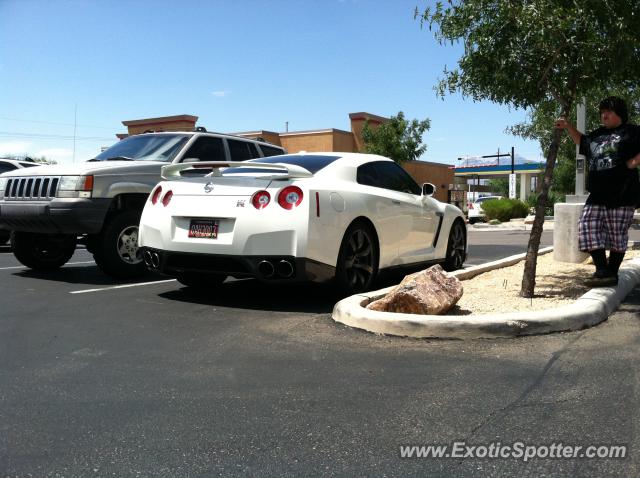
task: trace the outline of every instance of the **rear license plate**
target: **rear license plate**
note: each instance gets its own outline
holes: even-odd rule
[[[188,234],[188,238],[208,238],[213,239],[217,238],[218,233],[219,221],[211,219],[191,219]]]

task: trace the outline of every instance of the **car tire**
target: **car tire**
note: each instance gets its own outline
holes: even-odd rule
[[[194,273],[181,273],[176,276],[176,279],[184,286],[197,290],[206,290],[221,284],[226,280],[227,276],[220,274]]]
[[[11,247],[14,255],[19,262],[28,267],[35,270],[54,270],[60,268],[72,257],[76,248],[77,240],[75,236],[58,234],[44,234],[14,231],[11,235]]]
[[[102,271],[115,278],[132,278],[140,276],[146,273],[146,268],[140,251],[138,247],[138,236],[140,211],[124,211],[112,216],[103,228],[102,233],[96,239],[91,248],[95,262]]]
[[[356,222],[347,229],[342,240],[336,267],[335,284],[340,293],[352,294],[369,290],[377,277],[379,261],[379,248],[376,235],[370,226],[362,222]]]
[[[446,256],[443,268],[447,271],[452,271],[461,269],[466,258],[466,228],[461,220],[455,220],[450,230],[447,246]]]

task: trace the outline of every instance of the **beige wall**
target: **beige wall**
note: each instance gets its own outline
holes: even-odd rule
[[[290,153],[296,153],[301,151],[318,152],[326,152],[333,151],[333,134],[330,130],[325,132],[311,133],[282,133],[280,136],[282,146]]]
[[[354,135],[352,133],[339,131],[334,131],[333,138],[333,147],[332,151],[341,152],[356,152],[354,139]]]
[[[448,165],[443,164],[418,161],[408,161],[401,166],[420,184],[427,182],[434,184],[437,188],[435,198],[443,202],[448,202],[448,195],[449,185],[454,183],[454,170]]]

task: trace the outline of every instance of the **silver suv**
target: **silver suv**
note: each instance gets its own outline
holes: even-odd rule
[[[284,148],[259,140],[254,140],[231,135],[206,132],[202,127],[193,132],[175,132],[149,133],[131,136],[117,143],[94,158],[79,164],[55,165],[11,171],[0,175],[0,230],[11,231],[11,246],[15,257],[27,267],[40,270],[58,269],[71,258],[78,242],[84,243],[100,268],[112,277],[125,278],[141,275],[146,269],[138,250],[137,241],[139,219],[148,194],[159,180],[162,166],[171,163],[207,161],[237,161],[286,154]],[[200,174],[209,172],[201,169]]]

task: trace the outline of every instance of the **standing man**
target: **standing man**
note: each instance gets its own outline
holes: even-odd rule
[[[633,221],[634,210],[640,203],[640,183],[637,168],[640,164],[640,127],[628,123],[628,113],[626,104],[621,98],[612,96],[604,99],[599,106],[601,127],[587,134],[582,134],[562,116],[556,121],[555,128],[566,129],[575,143],[580,146],[580,153],[586,155],[588,166],[587,188],[590,193],[585,205],[579,224],[579,247],[581,251],[589,252],[597,269],[587,285],[594,287],[612,286],[618,284],[618,271],[626,251],[628,239],[628,230]],[[604,249],[610,249],[608,261]]]

